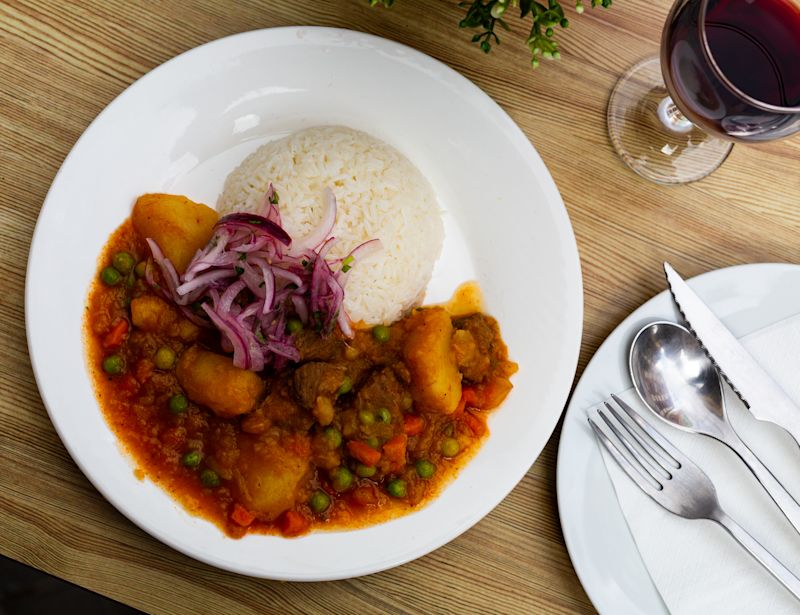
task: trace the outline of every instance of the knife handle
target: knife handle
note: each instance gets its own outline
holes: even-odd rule
[[[800,533],[800,505],[772,473],[758,458],[731,427],[730,433],[726,433],[725,442],[742,460],[748,467],[762,486],[797,532]]]

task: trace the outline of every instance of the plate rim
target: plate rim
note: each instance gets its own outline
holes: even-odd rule
[[[559,391],[560,411],[552,417],[548,434],[552,434],[563,413],[577,366],[583,331],[584,300],[580,258],[574,231],[566,208],[551,173],[527,136],[502,107],[472,81],[443,62],[402,43],[367,33],[341,28],[313,26],[286,26],[250,30],[210,41],[189,49],[153,68],[128,86],[108,103],[89,124],[73,145],[53,179],[38,215],[31,241],[26,272],[25,301],[25,329],[32,369],[39,393],[50,419],[70,457],[93,486],[116,510],[146,533],[179,552],[220,569],[245,575],[279,580],[312,581],[352,578],[392,568],[430,553],[451,541],[480,521],[505,499],[529,470],[530,465],[516,477],[511,490],[484,512],[448,531],[442,532],[439,538],[404,556],[375,563],[362,570],[323,574],[314,571],[303,577],[256,571],[204,554],[200,549],[188,550],[165,533],[130,515],[114,496],[101,486],[64,436],[57,414],[51,408],[58,404],[43,393],[43,378],[37,365],[31,331],[33,324],[29,306],[32,299],[33,288],[31,273],[36,263],[35,253],[41,241],[45,215],[72,160],[80,151],[81,143],[91,135],[103,117],[124,102],[129,93],[186,57],[198,53],[207,53],[210,48],[236,44],[241,41],[286,33],[303,33],[296,44],[313,46],[325,44],[333,36],[341,36],[350,41],[363,41],[384,48],[401,50],[413,59],[416,65],[434,68],[460,87],[465,88],[490,106],[496,118],[502,121],[513,136],[512,142],[535,177],[552,197],[552,206],[548,206],[562,235],[564,253],[569,255],[571,277],[564,293],[572,296],[574,307],[574,320],[568,328],[572,333],[565,354],[572,371],[561,375],[560,381],[550,386]],[[541,449],[532,461],[531,465],[538,459]]]

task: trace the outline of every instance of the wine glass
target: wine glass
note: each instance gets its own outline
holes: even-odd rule
[[[607,115],[610,138],[618,153],[628,166],[643,177],[662,184],[686,183],[700,179],[712,172],[726,159],[734,142],[757,142],[783,138],[800,131],[800,0],[676,0],[667,19],[662,35],[660,58],[649,58],[632,67],[617,83],[610,97]]]

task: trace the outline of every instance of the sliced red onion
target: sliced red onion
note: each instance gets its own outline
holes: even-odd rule
[[[214,324],[220,331],[231,346],[233,350],[233,362],[235,366],[245,369],[249,369],[251,363],[249,358],[248,347],[244,339],[241,337],[240,332],[234,329],[207,304],[203,304],[202,308],[206,313]]]
[[[179,305],[184,305],[187,303],[177,294],[176,290],[180,283],[179,277],[176,270],[169,259],[165,258],[155,241],[150,238],[145,238],[150,248],[154,260],[162,272],[162,276],[173,301]]]
[[[184,296],[192,292],[208,285],[212,282],[223,279],[237,276],[233,270],[217,269],[202,274],[195,277],[190,281],[184,283],[176,288],[176,293],[180,296]]]
[[[322,244],[330,235],[333,229],[335,223],[337,210],[336,200],[333,192],[329,187],[325,187],[323,191],[323,215],[319,224],[315,227],[304,237],[296,241],[289,247],[289,255],[298,255],[308,250],[314,250]]]
[[[269,267],[263,267],[262,265],[261,270],[263,275],[264,289],[264,299],[262,311],[262,314],[265,314],[271,310],[274,303],[275,285],[275,278],[273,272],[273,268]]]
[[[304,325],[308,323],[308,308],[305,299],[301,295],[295,294],[291,298],[294,307],[298,317]]]
[[[228,230],[244,230],[250,232],[261,231],[266,233],[285,245],[289,246],[292,242],[291,238],[282,227],[262,216],[246,213],[235,213],[224,216],[216,224],[221,228]]]
[[[259,209],[263,212],[262,215],[269,220],[282,227],[281,217],[277,204],[276,192],[272,183],[270,182],[263,198]]]
[[[226,314],[230,312],[232,307],[233,302],[239,293],[246,287],[245,281],[239,280],[229,286],[220,297],[219,303],[216,307],[216,311],[222,314]]]
[[[148,283],[177,305],[192,322],[219,330],[222,349],[233,354],[234,365],[259,372],[269,365],[279,369],[289,361],[299,361],[301,357],[292,337],[285,329],[288,316],[296,315],[305,325],[312,319],[325,335],[337,325],[346,336],[353,336],[352,326],[344,307],[345,260],[348,269],[382,248],[378,239],[357,246],[345,259],[327,259],[335,240],[330,235],[336,216],[336,203],[332,191],[326,189],[323,196],[325,209],[321,223],[299,242],[293,242],[281,226],[280,214],[273,201],[274,189],[270,184],[261,207],[265,215],[238,213],[226,216],[218,221],[208,245],[196,253],[184,275],[180,276],[152,239],[147,240],[164,286],[160,286],[149,260],[145,271]],[[188,304],[202,307],[202,314],[192,312]]]

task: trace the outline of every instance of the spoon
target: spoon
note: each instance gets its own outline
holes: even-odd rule
[[[735,452],[748,467],[796,530],[800,533],[800,506],[780,482],[739,437],[728,419],[720,376],[695,336],[683,326],[670,322],[653,322],[638,332],[631,345],[629,367],[635,389],[646,406],[660,418],[685,431],[704,435],[722,442]]]

